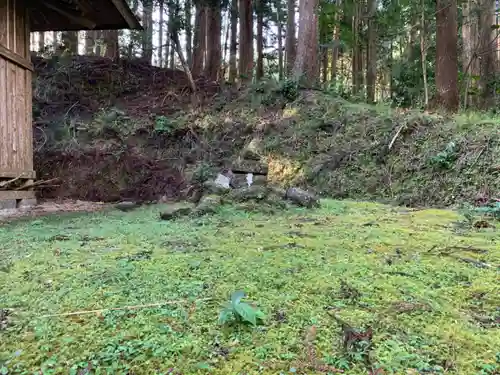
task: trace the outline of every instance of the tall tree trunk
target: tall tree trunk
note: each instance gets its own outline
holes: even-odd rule
[[[200,76],[203,70],[204,66],[204,59],[206,47],[206,31],[207,19],[206,15],[207,11],[207,7],[202,4],[197,3],[196,5],[195,26],[194,45],[192,61],[192,68],[191,70],[194,77]]]
[[[361,4],[357,1],[355,1],[354,6],[352,20],[353,47],[352,60],[352,78],[353,94],[356,95],[360,93],[362,82],[362,69],[360,71],[360,67],[362,68],[362,54],[360,33],[361,27]]]
[[[71,54],[74,55],[78,54],[78,33],[75,31],[65,31],[63,32],[62,33],[62,43],[66,51]]]
[[[256,10],[257,14],[257,56],[256,79],[260,80],[264,77],[263,56],[263,25],[263,0],[257,0],[257,6]]]
[[[313,86],[317,83],[318,77],[318,23],[317,12],[318,0],[300,0],[299,5],[299,28],[297,50],[297,54],[294,67],[294,75],[296,80],[303,79],[303,83],[308,86]]]
[[[221,11],[220,7],[216,6],[208,8],[207,17],[207,30],[210,30],[207,34],[208,39],[207,58],[207,63],[205,69],[205,76],[212,81],[217,81],[221,65]]]
[[[223,51],[222,58],[222,66],[220,72],[219,78],[225,80],[226,78],[226,73],[228,65],[226,62],[228,58],[229,43],[231,22],[230,21],[230,11],[224,12],[224,13],[222,25],[224,26],[221,28],[225,29],[224,36],[225,34]]]
[[[169,0],[169,18],[168,25],[170,34],[175,30],[174,32],[178,32],[178,25],[180,21],[179,16],[180,18],[180,5],[179,0]],[[169,66],[170,70],[175,68],[175,46],[170,47]]]
[[[39,32],[38,35],[38,51],[39,53],[43,53],[45,49],[45,33],[43,32]]]
[[[463,13],[462,32],[463,45],[462,58],[462,70],[466,79],[465,80],[464,107],[466,108],[470,105],[477,105],[477,95],[469,96],[469,92],[474,91],[477,86],[477,81],[475,77],[479,77],[480,75],[478,52],[480,44],[479,37],[479,21],[478,17],[479,11],[476,2],[473,0],[466,0],[463,6],[462,15]]]
[[[115,61],[119,59],[119,47],[118,30],[108,30],[103,32],[104,38],[103,36],[105,48],[105,52],[104,56],[111,59],[115,60]]]
[[[94,54],[95,45],[96,41],[96,32],[92,30],[90,31],[86,31],[85,34],[85,54],[89,56]]]
[[[230,49],[229,70],[229,82],[234,83],[237,76],[237,46],[238,40],[237,36],[238,20],[238,0],[232,0],[231,3],[230,15],[231,31]]]
[[[192,28],[192,0],[185,0],[185,27],[186,49],[186,57],[188,66],[191,66],[192,62],[193,51],[192,44],[193,37]]]
[[[427,50],[426,39],[427,31],[425,19],[425,0],[421,0],[421,8],[420,31],[420,46],[421,58],[422,72],[424,88],[424,105],[426,109],[429,104],[429,93],[427,77]]]
[[[366,80],[367,88],[367,103],[375,103],[375,92],[377,69],[377,33],[376,6],[377,0],[368,0],[368,27],[367,64]]]
[[[336,80],[337,72],[337,63],[339,58],[340,38],[341,4],[342,6],[341,0],[338,0],[334,18],[333,37],[332,57],[331,78],[332,82]]]
[[[253,73],[253,15],[252,0],[240,0],[239,4],[240,24],[240,50],[239,69],[241,80],[245,82],[251,82]]]
[[[479,87],[481,95],[481,106],[485,109],[493,105],[495,93],[495,77],[497,61],[496,40],[497,29],[495,27],[495,10],[496,12],[495,0],[481,0],[481,10],[479,18],[480,40],[480,44],[479,55],[481,56],[480,63],[480,74]]]
[[[52,31],[52,48],[54,52],[56,52],[58,48],[58,33],[54,31],[53,33]]]
[[[296,0],[287,0],[287,25],[286,34],[285,49],[287,69],[287,73],[290,74],[293,72],[296,57],[297,47],[296,35],[295,16],[295,12]]]
[[[164,29],[164,11],[165,13],[164,4],[164,0],[159,0],[159,31],[158,29],[159,36],[158,57],[158,65],[161,67],[165,66],[164,65],[164,59],[163,52],[164,48],[163,43],[164,43],[163,39]],[[171,39],[167,37],[167,40]]]
[[[143,24],[144,30],[143,34],[142,47],[143,52],[142,56],[148,63],[152,63],[153,45],[152,40],[153,42],[153,0],[143,0]]]
[[[282,23],[283,17],[281,6],[281,1],[277,0],[275,5],[277,10],[277,22],[278,56],[278,75],[280,82],[284,77],[284,68],[283,42],[282,27],[283,27]]]
[[[456,0],[437,0],[436,23],[436,84],[437,92],[436,103],[449,111],[457,111],[459,106],[458,75],[457,36],[457,5]]]
[[[95,32],[95,55],[98,56],[102,56],[102,31],[100,30],[96,31]]]

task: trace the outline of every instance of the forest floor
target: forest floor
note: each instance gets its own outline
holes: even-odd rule
[[[245,212],[224,206],[217,215],[168,221],[157,219],[163,205],[146,206],[127,213],[111,210],[83,214],[71,213],[18,220],[0,225],[0,374],[205,374],[326,374],[341,370],[349,374],[500,374],[500,319],[498,287],[500,256],[497,224],[489,222],[488,228],[477,229],[456,212],[436,209],[417,210],[359,202],[325,200],[319,210],[293,209],[272,215]],[[244,290],[251,305],[265,313],[264,319],[255,326],[231,319],[219,325],[219,314],[232,293]],[[97,309],[91,313],[64,314]]]

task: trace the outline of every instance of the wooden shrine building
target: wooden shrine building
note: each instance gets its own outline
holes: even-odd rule
[[[0,210],[3,202],[7,204],[2,208],[13,208],[23,199],[35,199],[34,190],[29,188],[37,177],[33,165],[32,100],[32,76],[33,68],[30,56],[30,32],[41,31],[61,31],[129,29],[141,29],[140,24],[124,0],[0,0]]]

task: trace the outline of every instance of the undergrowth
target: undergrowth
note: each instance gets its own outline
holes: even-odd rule
[[[5,374],[257,374],[324,374],[342,370],[350,375],[383,374],[498,374],[500,349],[498,277],[500,258],[496,221],[490,221],[489,227],[456,230],[462,216],[452,211],[430,210],[415,211],[369,203],[325,201],[322,209],[311,211],[297,209],[270,216],[226,208],[217,216],[167,222],[157,220],[161,206],[145,207],[129,213],[112,211],[80,215],[73,214],[18,221],[0,226],[0,373]],[[99,310],[88,314],[59,315],[82,310]],[[232,301],[221,323],[221,306]],[[119,310],[101,310],[127,306]]]

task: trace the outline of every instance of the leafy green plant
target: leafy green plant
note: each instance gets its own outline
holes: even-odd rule
[[[493,204],[488,206],[479,207],[474,210],[477,213],[484,215],[491,216],[497,220],[500,220],[500,201],[498,201]]]
[[[157,116],[155,119],[155,132],[162,133],[170,134],[171,133],[177,128],[177,123],[174,121],[165,116],[161,115],[162,116]]]
[[[443,169],[450,169],[457,158],[457,146],[455,142],[451,141],[446,146],[444,150],[440,152],[436,155],[430,158],[430,164],[435,167]]]
[[[260,310],[241,300],[245,297],[245,293],[242,291],[237,291],[231,294],[231,300],[225,303],[224,308],[221,312],[219,316],[219,324],[225,324],[233,319],[241,323],[249,323],[256,327],[258,322],[262,322],[265,318],[265,314]]]

